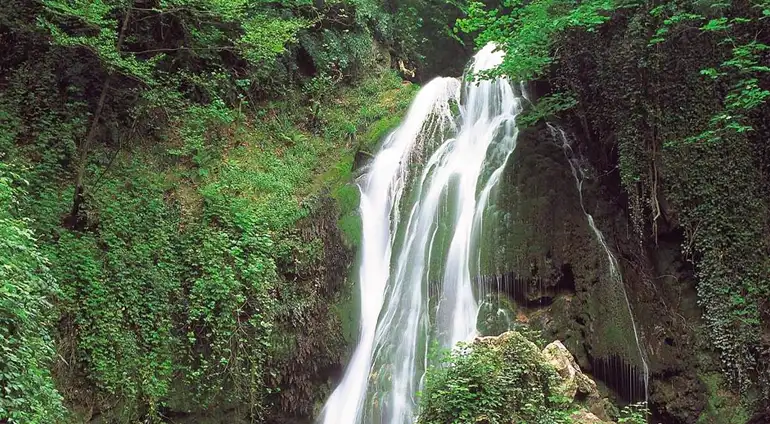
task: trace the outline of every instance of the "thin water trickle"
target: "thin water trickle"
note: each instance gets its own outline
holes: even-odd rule
[[[454,78],[437,78],[420,90],[401,126],[389,135],[360,182],[363,235],[359,277],[362,314],[358,344],[341,382],[326,403],[322,417],[322,424],[402,424],[414,422],[417,412],[416,394],[422,384],[430,341],[437,340],[446,348],[475,336],[480,295],[479,260],[478,253],[484,213],[516,143],[515,117],[521,110],[522,91],[505,79],[464,83]],[[501,63],[504,54],[490,44],[476,54],[469,68],[471,74],[492,68]],[[437,280],[441,287],[434,291],[430,283]],[[452,114],[453,104],[457,105],[458,114]]]
[[[595,224],[593,216],[586,211],[583,199],[583,183],[586,177],[583,169],[580,165],[580,160],[576,157],[569,139],[563,130],[552,125],[548,124],[550,130],[552,135],[559,143],[570,166],[576,185],[578,191],[581,208],[594,235],[607,256],[610,277],[612,281],[616,282],[622,293],[626,308],[627,308],[641,365],[642,365],[645,403],[648,399],[649,368],[641,345],[637,328],[634,318],[633,313],[624,284],[617,259],[608,246],[603,235]],[[633,373],[629,368],[629,374]]]

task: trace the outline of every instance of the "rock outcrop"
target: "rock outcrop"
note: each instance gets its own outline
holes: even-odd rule
[[[573,418],[576,423],[582,423],[609,422],[610,414],[606,407],[611,405],[599,392],[596,384],[592,379],[582,372],[575,359],[562,342],[557,340],[546,346],[542,352],[544,358],[558,373],[562,383],[557,390],[558,394],[576,401],[583,403],[588,410],[579,410]]]
[[[428,400],[422,404],[421,424],[429,424],[449,422],[495,422],[550,422],[546,417],[574,410],[571,416],[572,422],[580,424],[612,424],[607,406],[612,407],[607,399],[602,398],[595,382],[587,375],[582,372],[574,357],[560,341],[554,341],[541,350],[538,346],[518,331],[508,331],[498,336],[477,337],[471,346],[455,351],[444,367],[431,369],[428,375],[426,389],[423,397]]]
[[[594,414],[588,411],[584,410],[579,410],[572,414],[570,418],[574,424],[605,424],[608,422],[601,419]]]

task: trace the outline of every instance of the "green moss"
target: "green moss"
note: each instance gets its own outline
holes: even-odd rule
[[[372,153],[377,146],[377,144],[381,142],[387,134],[397,127],[404,116],[397,115],[385,117],[375,122],[364,135],[362,144],[362,148],[366,151]]]
[[[361,230],[362,222],[360,216],[355,212],[351,212],[343,216],[339,219],[338,224],[344,235],[347,243],[351,246],[358,246],[361,244],[362,236],[362,228]]]
[[[339,297],[339,300],[334,303],[333,307],[340,321],[341,325],[342,333],[348,347],[353,347],[358,339],[360,307],[356,290],[352,285],[347,285]]]
[[[724,380],[723,376],[717,373],[709,373],[711,374],[700,375],[700,379],[707,389],[707,401],[706,408],[701,414],[698,419],[698,424],[745,424],[749,419],[749,415],[740,403],[740,401],[724,384]]]
[[[345,236],[347,243],[351,246],[360,246],[362,232],[361,225],[362,225],[358,209],[360,198],[360,193],[357,187],[350,183],[340,187],[335,193],[335,198],[339,204],[340,212],[340,217],[338,221],[338,225]]]
[[[61,317],[60,352],[79,373],[65,376],[60,385],[72,405],[94,404],[95,399],[121,400],[117,408],[99,411],[104,418],[128,421],[156,416],[161,405],[193,413],[236,405],[251,405],[238,413],[259,420],[276,413],[310,416],[327,383],[323,371],[339,365],[355,335],[355,306],[349,281],[344,278],[351,256],[340,235],[340,226],[348,233],[349,244],[356,244],[358,193],[351,181],[353,159],[358,147],[354,136],[380,121],[402,115],[416,88],[387,71],[352,86],[334,86],[335,100],[323,104],[319,112],[321,128],[309,128],[306,100],[297,93],[261,106],[261,113],[248,117],[219,103],[181,105],[168,126],[156,129],[161,137],[128,141],[118,152],[96,145],[87,174],[89,191],[78,228],[63,227],[60,219],[71,209],[72,189],[57,146],[67,135],[57,138],[35,130],[40,123],[30,118],[29,129],[40,135],[33,150],[13,149],[1,160],[28,164],[21,177],[32,181],[35,189],[17,205],[40,238],[40,249],[50,260],[63,295],[56,306]],[[19,108],[9,99],[3,100],[0,110]],[[97,164],[110,163],[108,172]]]
[[[491,294],[482,302],[478,312],[477,325],[477,329],[482,336],[496,336],[514,328],[517,308],[514,302],[504,294],[500,293],[496,294]]]

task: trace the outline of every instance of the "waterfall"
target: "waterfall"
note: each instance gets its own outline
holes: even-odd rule
[[[609,268],[610,279],[617,284],[622,294],[625,305],[628,311],[634,338],[642,367],[644,381],[645,403],[648,399],[649,368],[643,351],[641,345],[638,332],[631,307],[619,267],[619,262],[608,246],[603,235],[595,224],[593,216],[586,211],[583,198],[583,183],[586,177],[582,167],[572,148],[571,143],[565,132],[561,128],[557,128],[550,124],[547,124],[553,137],[558,140],[571,169],[579,196],[580,205],[589,226],[593,232],[597,241],[606,254]]]
[[[358,183],[361,195],[360,210],[363,228],[361,259],[359,270],[361,317],[358,344],[341,382],[326,403],[322,416],[322,424],[413,424],[417,411],[416,394],[419,390],[426,367],[429,343],[434,340],[446,348],[474,337],[481,293],[476,283],[479,270],[479,247],[484,212],[516,143],[515,117],[521,111],[522,91],[503,78],[476,82],[462,82],[455,78],[440,77],[431,81],[420,90],[401,125],[385,139],[381,148]],[[490,44],[476,54],[469,67],[469,76],[501,64],[504,54]]]

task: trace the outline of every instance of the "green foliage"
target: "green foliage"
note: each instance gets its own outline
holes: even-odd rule
[[[701,376],[701,381],[705,384],[707,391],[707,403],[705,409],[698,418],[698,424],[743,424],[749,421],[749,416],[734,394],[729,391],[724,385],[724,379],[717,373]]]
[[[505,52],[503,63],[495,69],[483,74],[482,77],[504,75],[515,80],[527,81],[542,77],[554,63],[553,51],[558,37],[569,30],[581,30],[592,32],[608,20],[610,15],[618,6],[614,0],[595,0],[579,2],[570,0],[539,0],[526,2],[518,0],[504,0],[500,8],[489,9],[484,2],[471,1],[467,9],[467,17],[458,20],[455,31],[475,35],[476,46],[482,46],[491,42]],[[538,100],[534,106],[519,118],[518,123],[521,127],[530,126],[542,119],[546,119],[575,106],[577,102],[572,93],[567,91],[550,94]]]
[[[439,359],[427,372],[425,387],[420,399],[421,411],[418,423],[472,423],[476,422],[503,423],[570,423],[568,411],[569,399],[561,399],[552,392],[560,382],[555,370],[543,360],[536,345],[532,343],[516,332],[506,333],[497,340],[477,342],[472,345],[461,345],[451,352],[444,352]]]
[[[290,1],[254,4],[238,0],[177,0],[146,3],[124,0],[101,0],[97,2],[44,0],[34,15],[41,36],[48,38],[52,53],[73,57],[89,67],[84,69],[68,64],[78,77],[71,81],[81,98],[93,84],[99,84],[106,96],[106,105],[94,98],[88,99],[87,107],[97,125],[108,115],[120,126],[132,127],[148,118],[170,120],[169,110],[178,108],[180,100],[190,100],[195,103],[225,105],[239,108],[253,106],[267,94],[286,93],[288,86],[311,75],[334,82],[359,78],[378,61],[390,62],[390,51],[380,48],[376,41],[416,38],[419,25],[399,33],[380,34],[374,27],[392,21],[379,2],[322,2]],[[412,57],[415,52],[403,46],[390,49],[392,53]],[[90,146],[80,141],[81,156],[88,155]],[[127,109],[132,111],[129,117],[123,111]]]
[[[123,24],[114,19],[115,12],[120,12],[125,15],[130,7],[123,1],[79,1],[66,2],[59,0],[44,0],[43,5],[50,19],[44,15],[38,17],[39,24],[50,32],[53,42],[64,47],[81,47],[87,49],[97,57],[109,71],[113,71],[137,78],[146,83],[152,82],[152,62],[138,60],[135,56],[124,56],[118,41],[121,37]],[[72,34],[66,31],[54,22],[66,23],[77,28]],[[76,24],[72,25],[73,20]]]
[[[644,402],[640,403],[628,405],[622,408],[618,422],[620,424],[647,424],[648,422],[649,411]]]
[[[79,125],[64,125],[65,113],[24,108],[26,76],[20,73],[12,83],[20,85],[0,98],[0,123],[9,129],[5,141],[10,159],[31,164],[24,174],[36,189],[20,199],[18,210],[37,219],[29,224],[44,237],[39,242],[62,289],[56,310],[61,316],[59,340],[65,341],[58,352],[69,363],[62,385],[69,402],[77,404],[121,400],[117,408],[100,411],[106,419],[118,422],[158,421],[164,409],[195,411],[237,405],[240,416],[257,422],[279,412],[308,415],[323,395],[320,371],[339,363],[345,347],[336,311],[328,306],[343,295],[342,276],[349,260],[335,225],[340,208],[347,216],[355,216],[358,201],[350,181],[356,133],[368,134],[371,126],[383,119],[401,115],[416,90],[390,71],[351,87],[327,83],[322,79],[308,89],[318,109],[308,110],[300,93],[265,105],[257,118],[227,103],[210,90],[210,103],[195,103],[169,90],[155,88],[145,91],[135,113],[143,119],[169,114],[165,124],[151,123],[156,139],[123,141],[112,149],[97,145],[88,172],[94,183],[82,210],[87,224],[77,231],[62,226],[59,218],[67,212],[72,190],[65,171],[69,151],[59,146]],[[329,192],[340,206],[314,201]],[[51,409],[38,422],[61,422]],[[37,382],[36,388],[59,396],[52,385]],[[307,126],[309,113],[317,113],[318,125],[312,130]],[[47,361],[29,376],[48,375]],[[35,352],[47,359],[53,354],[50,345]],[[214,87],[217,73],[209,81]]]
[[[730,133],[743,133],[755,130],[749,122],[749,114],[764,104],[770,96],[770,91],[760,85],[760,78],[770,73],[770,67],[764,65],[767,51],[770,46],[757,40],[755,35],[745,29],[766,18],[769,10],[767,3],[760,2],[747,10],[748,13],[735,16],[720,16],[730,7],[732,2],[719,3],[712,5],[706,13],[700,13],[689,4],[670,1],[660,5],[650,11],[651,15],[663,19],[663,23],[649,43],[651,46],[666,42],[667,36],[675,31],[691,30],[715,34],[719,39],[719,44],[731,47],[731,55],[715,67],[703,68],[700,72],[704,77],[725,82],[729,88],[724,98],[722,111],[712,116],[707,129],[685,138],[683,142],[717,142]]]
[[[15,349],[16,356],[3,357],[0,381],[4,390],[0,413],[19,422],[63,422],[61,401],[49,374],[54,345],[49,335],[50,320],[58,317],[59,387],[68,405],[93,407],[105,422],[159,422],[164,410],[201,412],[210,409],[235,409],[239,418],[259,422],[277,415],[310,416],[326,382],[324,371],[339,364],[345,348],[335,310],[330,305],[340,300],[349,253],[335,224],[337,220],[352,234],[356,232],[357,193],[349,183],[354,154],[361,146],[372,147],[371,127],[401,115],[416,89],[387,70],[391,54],[406,58],[417,57],[419,26],[383,26],[392,21],[382,2],[252,2],[245,0],[14,0],[0,15],[0,45],[6,53],[0,60],[0,152],[29,183],[28,193],[6,208],[5,169],[0,170],[0,231],[19,252],[3,249],[0,259],[14,261],[27,281],[13,273],[3,292],[3,346]],[[76,187],[83,188],[81,204],[73,208],[74,178]],[[25,303],[11,305],[4,297],[8,295],[25,297]]]
[[[357,76],[361,74],[361,70],[365,68],[373,57],[373,37],[364,29],[353,32],[348,30],[341,33],[327,29],[322,31],[320,37],[315,37],[308,34],[301,39],[302,46],[307,50],[320,72],[324,74],[328,74],[340,79],[347,76]]]
[[[405,68],[416,68],[417,73],[429,77],[440,74],[460,73],[465,63],[464,59],[458,60],[458,56],[463,57],[468,54],[462,47],[463,41],[452,34],[451,27],[460,14],[464,0],[396,0],[385,2],[380,6],[377,0],[355,0],[356,20],[367,24],[376,40],[390,51],[394,60]]]
[[[280,18],[270,6],[250,7],[247,2],[240,0],[223,1],[215,0],[177,0],[160,2],[157,7],[142,7],[133,1],[120,0],[80,1],[44,0],[43,5],[46,13],[38,17],[39,24],[49,31],[55,44],[65,47],[84,48],[96,56],[108,72],[116,72],[151,86],[156,81],[155,74],[162,69],[161,64],[168,60],[167,56],[177,56],[182,52],[189,52],[204,60],[215,60],[217,53],[225,51],[240,55],[258,70],[264,67],[285,51],[285,45],[295,41],[299,30],[308,26],[306,20],[296,17]],[[173,20],[184,29],[184,45],[150,47],[155,40],[141,40],[132,30],[144,27],[146,22],[168,22]],[[132,49],[137,44],[149,47],[145,49]]]
[[[699,83],[714,90],[721,101],[719,105],[701,116],[706,119],[704,125],[681,125],[687,129],[664,140],[665,154],[670,167],[671,197],[681,209],[681,221],[688,238],[684,253],[694,255],[699,279],[698,293],[714,346],[718,348],[730,382],[746,393],[756,377],[752,376],[757,369],[757,355],[753,353],[760,329],[761,303],[767,292],[767,262],[755,252],[765,249],[763,214],[766,207],[761,200],[764,196],[752,156],[752,134],[770,95],[765,86],[770,70],[765,66],[768,47],[755,31],[763,25],[765,5],[753,1],[749,6],[736,2],[723,2],[697,5],[686,2],[667,2],[651,10],[650,14],[661,25],[649,43],[651,50],[674,44],[691,32],[710,41],[716,46],[715,55],[699,62]],[[709,101],[713,101],[714,95],[711,91]],[[675,164],[687,163],[686,167]]]
[[[578,28],[591,32],[609,19],[609,13],[617,7],[613,0],[595,0],[578,2],[569,0],[539,0],[528,2],[517,0],[507,0],[502,3],[502,8],[488,10],[485,4],[480,2],[470,2],[467,11],[467,17],[459,20],[456,30],[471,34],[478,34],[475,39],[478,46],[493,42],[506,52],[505,58],[501,66],[492,72],[493,75],[505,75],[517,80],[531,80],[543,74],[553,62],[552,49],[557,35],[569,29]]]
[[[544,96],[538,99],[531,109],[527,109],[524,113],[517,118],[517,125],[521,128],[532,126],[542,120],[546,120],[550,118],[554,118],[559,113],[567,110],[573,107],[578,103],[573,94],[564,92],[560,92]]]
[[[271,60],[286,51],[286,44],[297,41],[296,34],[308,25],[306,21],[297,18],[287,19],[272,18],[265,15],[258,15],[250,18],[242,23],[243,33],[237,45],[242,51],[245,58],[253,65],[258,66]]]
[[[6,164],[0,162],[0,353],[0,388],[0,416],[12,423],[58,423],[65,415],[61,397],[55,388],[50,369],[54,355],[54,343],[51,336],[51,325],[54,315],[50,301],[56,295],[58,288],[48,267],[48,261],[42,254],[27,220],[18,218],[16,197],[25,193],[13,186],[20,182],[18,175],[11,172]]]
[[[754,184],[749,149],[745,139],[730,137],[730,151],[745,155],[740,161],[733,156],[725,157],[724,147],[719,144],[702,144],[678,149],[670,154],[675,158],[689,158],[689,169],[683,173],[689,179],[674,182],[673,187],[677,192],[672,198],[684,207],[682,218],[686,233],[690,235],[692,247],[684,253],[698,253],[699,301],[704,308],[704,317],[709,325],[712,341],[722,354],[723,364],[732,382],[745,389],[751,384],[746,373],[755,367],[756,359],[750,350],[758,336],[760,321],[759,301],[766,296],[767,287],[764,278],[766,260],[756,252],[763,251],[762,227],[762,199]]]

